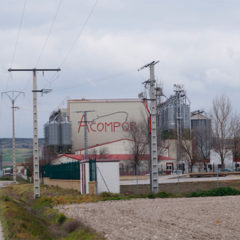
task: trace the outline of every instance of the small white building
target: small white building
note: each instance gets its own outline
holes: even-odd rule
[[[213,150],[211,150],[210,153],[210,163],[208,164],[212,165],[213,171],[215,171],[219,169],[220,167],[221,169],[221,160],[219,154],[218,154]],[[228,168],[234,170],[236,166],[234,165],[237,163],[233,162],[233,156],[231,151],[228,151],[225,158],[224,162],[225,168]]]
[[[119,164],[119,160],[109,159],[97,159],[96,162],[96,191],[97,193],[106,192],[119,193],[120,191],[120,183]],[[81,155],[67,154],[63,154],[52,161],[52,165],[58,165],[66,163],[76,162],[80,162],[80,192],[83,194],[88,194],[89,192],[89,182],[91,181],[90,177],[89,160],[84,160],[84,155],[80,154]]]
[[[115,193],[120,193],[120,186],[119,165],[119,161],[117,160],[97,160],[96,163],[96,193],[108,192]],[[80,188],[81,193],[86,194],[90,193],[89,192],[89,186],[88,182],[90,181],[90,164],[88,160],[84,160],[80,162],[80,169],[81,175],[80,173],[81,183]]]

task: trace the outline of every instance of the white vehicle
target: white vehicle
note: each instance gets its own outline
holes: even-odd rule
[[[6,168],[4,169],[3,170],[3,174],[4,176],[8,176],[12,175],[12,168]]]

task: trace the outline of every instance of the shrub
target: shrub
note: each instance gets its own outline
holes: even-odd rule
[[[3,201],[9,201],[10,199],[8,195],[4,195],[1,197]]]
[[[163,198],[167,198],[171,196],[171,194],[164,192],[158,192],[156,195],[156,197]]]
[[[66,220],[66,216],[64,214],[60,214],[57,220],[58,224],[60,224],[60,225]]]
[[[223,196],[236,195],[240,195],[240,191],[236,189],[229,187],[222,187],[218,188],[212,189],[208,191],[201,191],[193,192],[188,195],[188,197],[199,197],[216,196]]]
[[[156,195],[152,193],[150,193],[146,196],[151,199],[157,198],[156,197]]]
[[[125,198],[119,194],[115,193],[108,192],[104,192],[100,194],[102,195],[100,196],[104,199],[102,200],[120,200]]]
[[[73,220],[68,222],[64,225],[64,229],[65,229],[67,233],[70,233],[74,231],[80,226],[81,226],[80,222],[76,220]]]

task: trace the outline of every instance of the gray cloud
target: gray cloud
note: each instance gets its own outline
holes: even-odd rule
[[[148,71],[137,72],[137,68],[150,61],[159,59],[160,63],[156,67],[156,77],[163,84],[166,95],[171,95],[173,83],[184,84],[192,104],[192,109],[201,108],[210,109],[212,99],[216,94],[227,93],[237,109],[238,94],[240,86],[239,76],[240,52],[239,16],[240,2],[236,0],[180,0],[161,1],[157,0],[142,0],[122,1],[99,0],[96,8],[81,36],[63,65],[61,64],[73,41],[77,36],[84,20],[88,14],[94,1],[63,0],[60,10],[39,65],[41,67],[62,67],[62,71],[56,75],[46,73],[44,77],[38,73],[38,88],[54,88],[52,93],[39,98],[39,124],[40,128],[47,120],[49,113],[55,108],[68,96],[72,98],[123,98],[136,97],[143,87],[141,83],[148,78]],[[18,104],[21,108],[16,114],[18,136],[32,136],[32,92],[32,77],[30,73],[14,73],[10,76],[7,70],[10,64],[16,39],[21,12],[24,0],[3,1],[0,12],[0,44],[1,48],[0,65],[1,91],[12,90],[23,90],[27,93],[25,99],[19,99]],[[32,1],[28,0],[22,30],[20,34],[14,63],[12,67],[34,67],[47,34],[59,1]],[[6,98],[0,100],[0,137],[11,136],[11,120],[10,103]],[[41,129],[40,136],[43,134]]]

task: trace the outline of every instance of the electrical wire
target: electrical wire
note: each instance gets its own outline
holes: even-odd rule
[[[10,67],[12,67],[13,64],[15,59],[17,47],[19,40],[20,35],[22,27],[24,17],[27,1],[28,0],[25,0],[24,3],[21,16],[18,29],[16,40],[14,47],[13,55],[11,61]]]
[[[78,32],[77,36],[72,43],[69,49],[66,53],[59,65],[59,68],[63,68],[62,67],[66,62],[66,61],[71,53],[75,45],[81,36],[83,32],[83,31],[87,24],[95,9],[98,2],[98,0],[95,0],[95,1],[90,10],[90,11],[85,20],[80,28],[79,32]],[[51,82],[57,81],[55,80],[59,77],[59,73],[57,72],[52,75],[52,77],[48,80],[49,84]]]
[[[72,51],[75,45],[81,36],[85,27],[87,24],[95,9],[98,2],[98,0],[95,0],[95,1],[90,11],[82,25],[79,32],[78,32],[77,36],[72,43],[72,44],[69,50],[64,57],[60,65],[61,66],[65,63],[68,57]]]
[[[52,32],[53,28],[54,25],[59,11],[62,3],[62,0],[59,0],[56,11],[50,26],[47,36],[42,46],[39,57],[38,58],[36,64],[36,68],[37,66],[38,65],[44,51],[48,42],[50,36]]]

